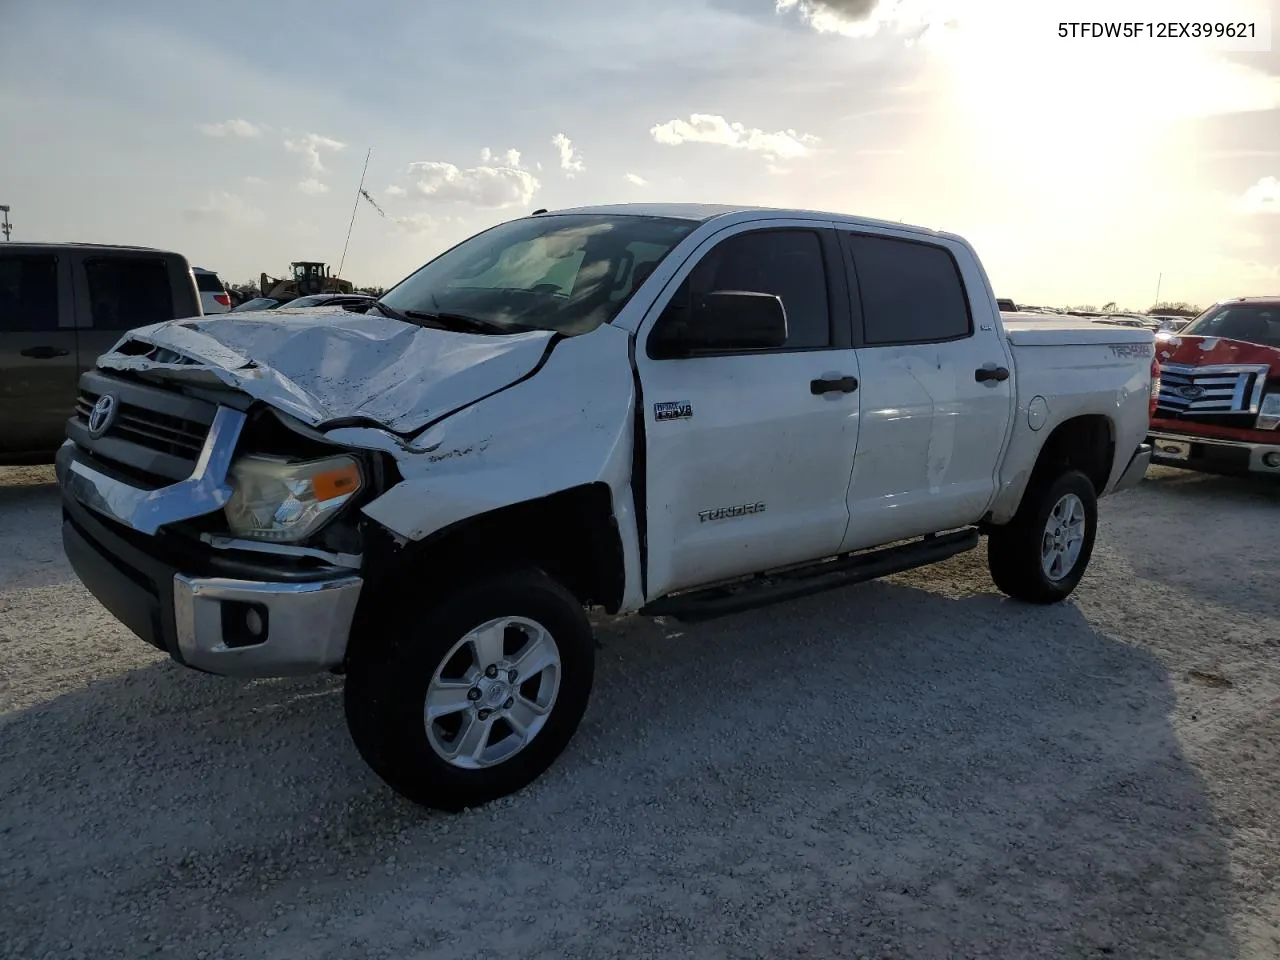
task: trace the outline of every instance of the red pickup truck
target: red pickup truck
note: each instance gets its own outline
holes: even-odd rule
[[[1158,332],[1156,339],[1156,355],[1160,375],[1156,407],[1151,422],[1149,441],[1153,447],[1152,462],[1215,473],[1252,473],[1280,475],[1280,297],[1230,299],[1214,305],[1178,332]]]

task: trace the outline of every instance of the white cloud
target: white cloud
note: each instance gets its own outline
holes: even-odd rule
[[[568,137],[563,133],[557,133],[552,139],[552,144],[559,150],[560,168],[571,177],[584,171],[585,167],[580,155]]]
[[[297,183],[298,189],[302,192],[311,195],[317,195],[329,192],[329,187],[315,178],[310,178]]]
[[[522,161],[522,155],[520,151],[510,147],[502,156],[501,161],[506,166],[520,169]],[[490,164],[494,162],[497,156],[491,148],[486,147],[481,150],[480,155],[481,161],[485,164]]]
[[[911,46],[918,40],[938,39],[948,34],[972,14],[991,14],[1006,22],[1027,12],[1024,0],[909,0],[775,0],[776,12],[783,15],[795,13],[815,32],[859,38],[873,37],[884,31],[907,35],[906,45]],[[1053,37],[1057,41],[1056,24],[1049,24],[1049,14],[1043,14],[1037,23],[1038,27],[1054,27]],[[1076,20],[1086,20],[1090,17],[1078,15]]]
[[[268,182],[263,178],[252,175],[244,176],[244,182],[249,185],[254,186],[265,186]]]
[[[632,173],[625,174],[625,179],[631,184],[638,187],[643,187],[648,185],[648,181],[639,175]]]
[[[226,192],[221,192],[210,195],[205,203],[194,207],[188,208],[181,213],[184,219],[193,222],[224,226],[241,226],[257,224],[265,221],[265,215],[261,210],[245,201],[238,195]]]
[[[439,219],[429,214],[414,214],[393,218],[392,222],[403,231],[413,234],[431,233],[439,224]]]
[[[213,137],[222,137],[233,136],[245,138],[258,137],[266,128],[252,123],[243,119],[233,119],[224,122],[200,124],[198,128],[201,133]]]
[[[1242,204],[1245,210],[1252,212],[1267,212],[1280,214],[1280,178],[1272,176],[1265,176],[1260,179],[1246,191],[1242,198]]]
[[[391,185],[384,190],[384,194],[389,197],[397,198],[406,196],[407,192],[403,187],[396,185]]]
[[[528,204],[540,187],[539,181],[529,172],[511,165],[484,165],[463,169],[451,163],[439,161],[425,161],[411,164],[408,171],[413,180],[413,189],[419,197],[466,204],[480,208],[497,209]]]
[[[709,114],[691,114],[688,120],[676,119],[653,126],[649,132],[657,143],[673,146],[688,143],[707,143],[760,153],[766,157],[792,159],[807,156],[818,138],[789,129],[770,133],[758,128],[748,128],[742,123],[730,122],[721,116]]]
[[[321,152],[336,152],[345,149],[345,144],[329,137],[313,133],[309,133],[299,138],[285,140],[284,145],[287,150],[301,154],[305,157],[309,170],[314,173],[321,173],[325,172],[321,157]]]

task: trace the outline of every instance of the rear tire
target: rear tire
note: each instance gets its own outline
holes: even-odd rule
[[[594,640],[583,607],[567,590],[538,570],[525,570],[477,581],[425,610],[410,592],[402,592],[396,606],[379,619],[378,635],[362,637],[349,664],[343,700],[349,731],[362,758],[392,789],[419,805],[449,811],[478,806],[519,790],[542,774],[558,758],[574,735],[587,706],[594,673]]]
[[[994,528],[988,534],[988,562],[993,581],[1002,592],[1015,599],[1037,604],[1049,604],[1062,601],[1072,593],[1082,578],[1090,560],[1097,527],[1097,498],[1092,482],[1080,470],[1070,469],[1053,478],[1033,478],[1013,519],[1006,525]]]

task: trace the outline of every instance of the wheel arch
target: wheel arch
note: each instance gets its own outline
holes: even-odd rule
[[[1110,418],[1101,414],[1087,414],[1068,419],[1058,425],[1046,439],[1040,450],[1028,484],[1043,480],[1045,475],[1055,476],[1067,469],[1079,469],[1090,479],[1097,495],[1101,496],[1110,478],[1115,457],[1116,425]]]
[[[1102,497],[1110,481],[1115,462],[1117,429],[1115,421],[1105,414],[1082,414],[1064,419],[1051,430],[1041,444],[1031,467],[1019,473],[1003,492],[995,508],[986,520],[988,526],[1007,523],[1016,514],[1029,490],[1052,479],[1068,469],[1079,469],[1088,477],[1098,497]]]
[[[388,590],[413,589],[428,599],[477,576],[520,567],[536,567],[559,582],[585,606],[595,604],[614,614],[623,604],[626,570],[623,540],[609,484],[597,481],[499,507],[452,523],[418,541],[396,541],[377,521],[366,520],[378,529],[371,559],[372,581],[360,606],[376,610],[379,593]]]

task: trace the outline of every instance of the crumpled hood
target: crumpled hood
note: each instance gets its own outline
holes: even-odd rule
[[[1214,337],[1184,336],[1175,335],[1167,338],[1158,336],[1156,340],[1156,355],[1159,362],[1195,366],[1226,364],[1270,365],[1270,378],[1280,377],[1280,348],[1266,346],[1249,342]]]
[[[500,337],[429,329],[379,315],[314,309],[232,313],[166,322],[134,330],[97,362],[101,368],[136,371],[193,383],[217,381],[237,388],[316,427],[353,418],[368,419],[396,433],[410,433],[438,418],[508,386],[537,369],[555,334],[543,330]]]

